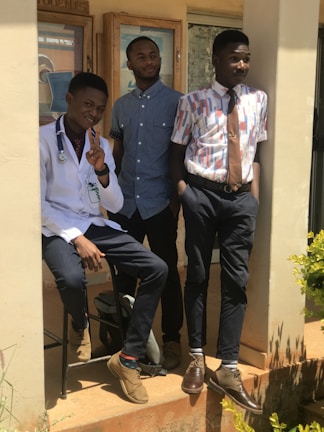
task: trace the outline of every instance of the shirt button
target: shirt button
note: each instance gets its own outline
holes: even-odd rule
[[[143,143],[140,141],[139,140],[138,145],[141,145]]]
[[[138,194],[136,197],[137,199],[141,197],[139,196]]]
[[[145,105],[141,105],[142,108],[145,108]]]
[[[150,95],[148,95],[147,97],[149,100],[150,96]]]
[[[137,163],[140,163],[140,159],[139,160],[138,158]]]
[[[140,180],[140,177],[136,177],[137,180]]]
[[[166,126],[166,123],[162,123],[163,126]]]
[[[143,125],[143,123],[140,123],[141,128]]]

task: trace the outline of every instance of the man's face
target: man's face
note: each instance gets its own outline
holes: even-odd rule
[[[158,48],[152,42],[143,40],[135,43],[132,48],[129,54],[129,58],[127,62],[128,69],[133,71],[136,80],[149,81],[155,81],[159,79],[159,75],[161,66],[161,59]]]
[[[213,55],[212,62],[215,67],[216,73],[216,79],[219,83],[228,88],[231,88],[239,84],[244,80],[248,73],[250,65],[250,58],[251,54],[247,45],[240,43],[230,43],[217,55]]]
[[[67,105],[68,107],[66,115],[70,126],[75,132],[85,130],[94,126],[102,119],[107,103],[107,96],[101,91],[91,87],[87,87],[77,91],[72,94],[68,93],[66,97]]]

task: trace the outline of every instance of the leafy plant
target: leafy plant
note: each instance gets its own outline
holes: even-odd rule
[[[287,426],[285,423],[280,423],[279,420],[277,413],[272,413],[272,414],[269,418],[269,420],[274,432],[280,432],[285,431],[285,430]]]
[[[0,432],[20,432],[20,429],[10,427],[13,419],[18,424],[20,423],[16,416],[13,413],[13,402],[14,388],[12,384],[8,380],[6,377],[7,376],[7,372],[12,360],[16,349],[16,345],[11,346],[7,347],[2,350],[0,348]],[[49,432],[48,423],[48,418],[46,410],[41,417],[39,421],[39,425],[35,427],[34,432]],[[13,349],[8,362],[5,362],[5,351],[9,350]]]
[[[319,308],[317,312],[310,311],[306,307],[304,310],[306,316],[316,316],[322,319],[324,318],[324,230],[321,230],[317,235],[311,232],[307,235],[310,242],[306,249],[306,253],[299,255],[291,255],[288,259],[292,261],[297,265],[294,269],[293,272],[298,284],[301,288],[301,292],[309,299],[313,299],[315,306]],[[324,332],[324,328],[322,325],[322,329]]]
[[[255,432],[255,429],[251,427],[244,421],[242,413],[239,413],[234,406],[234,404],[232,401],[228,401],[224,399],[220,402],[221,404],[225,410],[233,413],[233,421],[235,429],[240,432]]]
[[[255,429],[251,427],[244,421],[242,413],[239,413],[235,407],[233,401],[228,401],[224,399],[220,402],[225,411],[233,412],[233,421],[235,429],[239,432],[255,432]],[[290,432],[324,432],[324,427],[322,427],[316,422],[312,422],[311,424],[304,427],[301,425],[299,425],[289,431]],[[269,418],[270,423],[272,427],[273,432],[282,432],[286,431],[287,424],[283,423],[280,423],[277,413],[273,413]]]
[[[0,373],[1,373],[0,380],[0,426],[4,421],[8,421],[10,427],[12,418],[18,422],[18,419],[14,416],[13,411],[13,394],[14,390],[12,385],[6,378],[7,371],[9,367],[13,357],[16,347],[17,346],[13,345],[8,347],[3,350],[0,349],[0,368],[1,366]],[[7,365],[5,365],[4,355],[4,351],[11,349],[11,348],[15,348],[11,355],[9,361]]]

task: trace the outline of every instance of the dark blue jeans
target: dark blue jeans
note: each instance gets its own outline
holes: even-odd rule
[[[146,344],[167,275],[168,270],[165,262],[148,250],[131,236],[125,233],[106,226],[102,227],[91,225],[84,235],[95,244],[105,254],[110,262],[116,265],[119,269],[135,278],[139,277],[140,281],[132,314],[132,318],[127,333],[125,345],[123,350],[126,354],[142,358],[146,351]],[[86,277],[80,258],[73,245],[67,243],[61,238],[57,236],[49,237],[42,236],[43,257],[55,278],[62,301],[71,315],[76,328],[84,328],[86,324],[85,309]]]
[[[211,258],[216,232],[218,236],[220,252],[221,278],[221,308],[219,320],[219,330],[216,357],[226,360],[238,360],[240,340],[247,301],[246,288],[249,274],[248,269],[248,262],[253,243],[258,202],[249,191],[235,194],[220,193],[189,185],[185,189],[182,199],[183,212],[185,221],[186,235],[185,245],[188,258],[188,265],[184,296],[184,300],[188,331],[188,337],[190,348],[203,347],[206,343],[206,307]]]
[[[109,218],[119,223],[131,235],[142,244],[146,235],[150,247],[153,252],[166,262],[168,269],[168,276],[162,293],[161,300],[162,313],[161,324],[163,335],[163,342],[174,341],[180,341],[180,332],[183,322],[183,302],[181,285],[177,266],[178,258],[176,243],[177,233],[177,221],[173,216],[168,206],[166,209],[150,218],[143,220],[137,210],[130,219],[120,214],[109,214]],[[136,280],[123,272],[119,272],[118,279],[118,284],[120,291],[129,294],[133,296],[136,288]]]

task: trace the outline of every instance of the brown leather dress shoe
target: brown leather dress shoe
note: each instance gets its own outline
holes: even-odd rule
[[[253,400],[247,393],[242,383],[241,376],[239,370],[232,371],[227,368],[220,366],[213,374],[208,383],[208,387],[215,391],[219,393],[225,393],[229,397],[237,404],[243,408],[256,414],[262,414],[262,407]]]
[[[190,363],[184,375],[181,387],[184,392],[189,394],[193,394],[200,393],[203,388],[205,372],[205,355],[197,355],[190,353],[188,354],[194,359]]]

